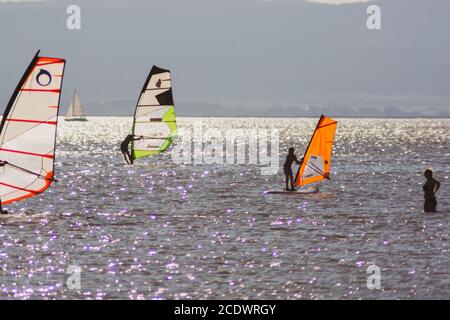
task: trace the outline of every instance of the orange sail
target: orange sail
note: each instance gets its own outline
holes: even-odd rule
[[[337,121],[323,115],[322,115],[320,119],[304,156],[303,160],[296,177],[295,186],[300,187],[313,183],[319,182],[329,178],[330,170],[330,164],[335,133],[337,126]]]

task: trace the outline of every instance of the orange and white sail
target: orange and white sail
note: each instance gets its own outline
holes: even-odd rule
[[[322,115],[318,123],[308,147],[306,151],[296,177],[295,184],[298,188],[313,183],[319,182],[329,178],[330,172],[330,165],[335,134],[338,122],[326,116]]]
[[[0,169],[0,200],[2,204],[7,204],[35,196],[48,188],[54,181],[55,144],[61,92],[65,65],[65,60],[58,58],[40,57],[38,51],[28,67],[16,88],[5,110],[0,127],[0,161],[2,165]]]

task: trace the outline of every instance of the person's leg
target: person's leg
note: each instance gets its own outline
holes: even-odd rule
[[[128,159],[127,154],[126,152],[123,152],[123,155],[125,160],[127,164],[130,164]]]
[[[285,182],[286,186],[285,190],[288,191],[289,189],[289,175],[286,169],[284,170],[285,178]]]
[[[292,170],[290,170],[289,177],[290,178],[291,190],[294,191],[296,190],[294,186],[294,181],[293,174]]]
[[[127,150],[127,155],[129,159],[130,164],[133,164],[134,162],[134,160],[130,152],[128,151]]]
[[[432,210],[432,212],[436,212],[437,210],[437,200],[435,199],[434,198],[431,202],[430,206]]]
[[[426,200],[425,201],[424,208],[424,212],[429,213],[431,213],[436,212],[437,202],[435,199],[428,199]]]

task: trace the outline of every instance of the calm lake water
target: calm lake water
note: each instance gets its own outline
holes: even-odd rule
[[[134,166],[125,165],[119,150],[119,142],[130,130],[132,118],[89,118],[87,123],[59,122],[56,183],[41,196],[8,206],[11,216],[0,217],[0,299],[226,299],[381,299],[450,298],[450,134],[450,120],[339,119],[330,181],[321,185],[321,191],[318,195],[301,196],[263,195],[263,190],[283,188],[283,175],[263,176],[258,165],[174,165],[170,154],[136,162]],[[206,128],[230,129],[243,128],[279,129],[282,165],[288,146],[294,146],[301,156],[314,129],[317,119],[181,118],[178,125],[185,129],[200,120]],[[434,167],[435,177],[443,183],[438,197],[439,213],[423,214],[423,171],[430,166]],[[381,269],[381,290],[367,289],[367,268],[374,264]],[[81,289],[68,289],[66,272],[71,264],[81,267]]]

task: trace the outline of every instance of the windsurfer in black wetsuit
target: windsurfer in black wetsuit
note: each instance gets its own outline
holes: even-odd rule
[[[3,210],[1,200],[0,198],[0,214],[8,214],[8,211],[7,210]],[[6,166],[4,165],[8,163],[5,161],[1,161],[0,159],[0,167]]]
[[[303,162],[303,158],[301,161],[298,161],[296,156],[294,153],[295,149],[291,147],[290,149],[289,147],[289,154],[288,154],[285,162],[283,168],[286,179],[286,191],[296,191],[295,187],[294,186],[294,181],[292,167],[293,162],[300,165],[302,160]],[[289,179],[291,183],[291,187],[289,190]]]
[[[132,141],[137,141],[143,139],[143,136],[141,136],[137,138],[133,135],[129,134],[122,142],[121,145],[121,152],[123,153],[125,160],[127,163],[128,164],[133,164],[134,160],[129,150],[129,145],[131,142]]]
[[[438,181],[433,178],[433,174],[432,170],[428,169],[427,169],[424,174],[427,180],[427,181],[423,187],[424,195],[425,199],[424,208],[424,212],[436,212],[437,202],[435,195],[435,194],[439,189],[441,185]]]

